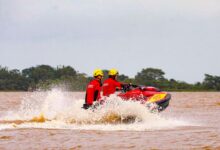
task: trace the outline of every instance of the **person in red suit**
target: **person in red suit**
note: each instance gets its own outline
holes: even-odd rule
[[[118,70],[114,69],[110,69],[112,70],[109,70],[108,74],[109,78],[104,81],[103,86],[103,96],[108,96],[114,93],[115,93],[116,90],[121,90],[123,85],[123,84],[117,81],[117,77],[119,73],[118,74]]]
[[[86,90],[85,103],[83,106],[84,109],[88,109],[89,108],[93,105],[95,101],[100,101],[101,99],[100,93],[101,89],[102,83],[101,81],[104,75],[102,70],[100,69],[95,69],[93,75],[94,79],[90,81],[88,85],[87,86]]]

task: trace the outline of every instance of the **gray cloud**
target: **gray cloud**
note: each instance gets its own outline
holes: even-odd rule
[[[219,68],[220,64],[218,59],[220,43],[220,2],[217,0],[170,0],[166,1],[160,0],[156,1],[150,0],[95,0],[91,1],[87,0],[66,0],[62,1],[54,0],[40,0],[36,1],[28,0],[20,0],[16,1],[12,0],[0,0],[0,65],[5,65],[11,68],[24,68],[39,64],[47,64],[55,66],[60,64],[71,65],[80,71],[89,74],[97,67],[108,69],[112,67],[119,69],[121,73],[133,76],[143,68],[150,67],[156,67],[165,70],[167,78],[173,78],[190,82],[200,81],[204,78],[204,73],[208,73],[216,75],[220,74]]]

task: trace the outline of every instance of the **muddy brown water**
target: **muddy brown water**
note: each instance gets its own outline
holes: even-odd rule
[[[19,127],[19,125],[0,123],[1,130],[0,131],[0,149],[77,149],[144,149],[202,149],[206,150],[213,149],[220,149],[220,92],[172,92],[172,99],[169,107],[160,115],[163,117],[186,121],[190,124],[186,124],[172,127],[163,127],[159,129],[152,129],[148,128],[141,130],[122,130],[118,129],[114,130],[114,126],[111,126],[111,130],[100,130],[82,126],[79,128],[54,128],[50,126],[50,128],[41,128],[41,124],[46,124],[38,122],[30,125]],[[0,117],[4,118],[5,114],[18,108],[19,108],[24,98],[33,94],[34,93],[18,92],[0,92]],[[85,93],[73,93],[75,92],[69,94],[77,99],[83,99]],[[104,124],[100,126],[104,128],[109,125]],[[136,126],[137,128],[141,126]],[[3,127],[7,126],[7,128]]]

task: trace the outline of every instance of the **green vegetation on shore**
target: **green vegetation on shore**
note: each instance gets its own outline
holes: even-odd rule
[[[88,82],[93,78],[85,74],[77,72],[75,69],[70,66],[66,66],[58,67],[54,68],[48,65],[39,65],[39,66],[27,68],[21,71],[16,69],[10,70],[6,67],[0,67],[0,91],[30,91],[35,90],[40,88],[43,89],[47,89],[51,87],[56,85],[68,87],[69,90],[74,91],[84,91]],[[145,68],[136,74],[135,78],[129,78],[128,76],[121,74],[119,75],[118,80],[122,82],[135,84],[142,85],[154,86],[168,91],[220,91],[220,76],[216,76],[205,74],[204,80],[202,82],[198,82],[194,84],[190,84],[183,81],[179,81],[174,79],[167,79],[164,77],[165,73],[161,69],[153,68]],[[108,70],[104,70],[105,78],[103,79],[107,78],[107,74]]]

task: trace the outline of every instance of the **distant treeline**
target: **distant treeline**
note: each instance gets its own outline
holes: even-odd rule
[[[54,86],[64,86],[68,88],[68,90],[75,91],[84,91],[88,82],[93,78],[85,74],[77,72],[75,69],[70,66],[63,66],[54,68],[48,65],[39,65],[39,66],[27,68],[21,71],[16,69],[10,70],[6,67],[0,67],[0,91],[32,91],[38,89],[48,89]],[[118,76],[118,80],[122,82],[135,84],[139,85],[143,85],[154,86],[159,88],[163,90],[174,91],[220,91],[220,76],[215,76],[207,74],[204,75],[204,79],[202,82],[198,82],[194,84],[190,84],[183,81],[179,81],[174,79],[167,79],[164,77],[165,73],[161,69],[153,68],[146,68],[138,72],[134,78],[129,78],[128,76],[121,74]],[[104,79],[108,77],[108,70],[103,70],[105,75]]]

